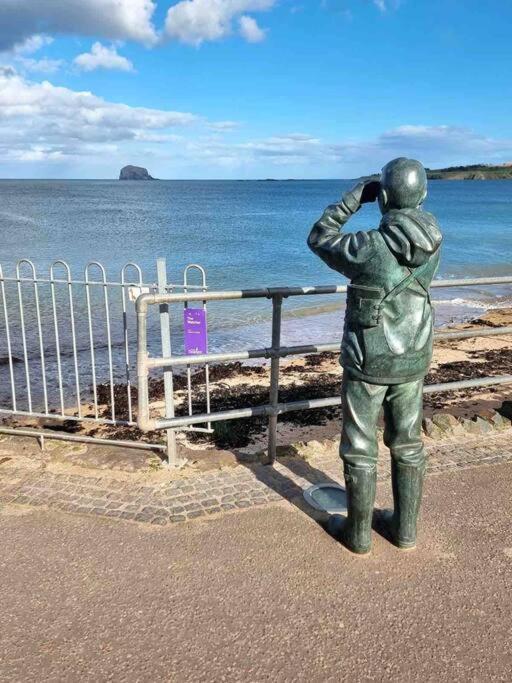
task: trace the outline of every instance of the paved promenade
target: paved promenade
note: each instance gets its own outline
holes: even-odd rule
[[[160,526],[62,512],[52,509],[9,503],[0,508],[2,626],[0,630],[0,681],[175,681],[179,683],[203,681],[303,681],[325,683],[344,681],[454,682],[510,681],[512,628],[512,462],[483,467],[468,463],[455,469],[441,468],[427,479],[419,548],[404,554],[374,533],[374,554],[365,560],[351,555],[325,533],[318,524],[286,500],[246,510]],[[480,465],[501,459],[493,445],[480,459]],[[387,504],[389,482],[379,483],[378,505]],[[85,486],[84,499],[95,485]],[[32,499],[26,487],[24,503]]]
[[[302,490],[312,484],[324,481],[341,481],[342,471],[338,457],[334,455],[313,456],[307,461],[297,458],[285,458],[272,468],[254,463],[191,476],[184,479],[149,485],[135,485],[129,481],[118,481],[105,472],[101,477],[91,476],[85,468],[82,474],[56,474],[44,469],[19,470],[10,461],[0,466],[0,502],[34,506],[42,506],[63,511],[161,525],[178,523],[202,517],[220,514],[286,500],[302,505]],[[481,436],[463,441],[452,440],[429,448],[429,475],[451,470],[512,460],[512,429],[492,436]],[[380,457],[379,479],[389,479],[389,455]]]

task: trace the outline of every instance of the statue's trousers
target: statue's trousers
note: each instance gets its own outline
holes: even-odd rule
[[[425,457],[421,433],[423,393],[423,379],[407,383],[388,385],[371,384],[352,378],[345,372],[343,380],[342,397],[343,424],[340,451],[344,464],[362,468],[366,467],[373,469],[377,463],[378,449],[376,428],[380,411],[383,406],[385,423],[384,442],[390,449],[394,464],[416,467],[424,467]]]

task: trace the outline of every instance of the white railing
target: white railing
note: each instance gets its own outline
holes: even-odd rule
[[[28,434],[42,437],[50,435],[48,431],[36,428],[13,427],[7,424],[9,416],[19,418],[26,423],[37,421],[55,425],[51,434],[52,438],[114,444],[126,446],[161,450],[165,448],[161,443],[149,443],[116,438],[116,427],[137,428],[135,372],[136,332],[135,301],[141,293],[197,292],[206,290],[206,277],[203,269],[193,263],[185,268],[181,283],[168,284],[165,258],[157,261],[157,280],[146,279],[140,266],[132,262],[123,265],[117,278],[110,278],[105,267],[97,261],[89,262],[77,278],[67,262],[55,260],[43,274],[30,259],[21,259],[15,266],[11,275],[5,275],[0,264],[0,417],[4,416],[0,428],[3,433]],[[170,333],[168,321],[161,311],[159,341],[163,353],[170,351]],[[200,275],[199,284],[190,284],[190,276],[194,271]],[[187,384],[188,404],[192,405],[190,373]],[[71,424],[75,424],[81,434],[65,432]],[[91,435],[90,431],[109,432],[98,436]]]

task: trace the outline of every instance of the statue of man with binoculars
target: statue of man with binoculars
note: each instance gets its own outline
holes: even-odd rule
[[[309,235],[308,245],[327,265],[349,279],[341,359],[343,368],[342,401],[343,420],[340,452],[344,465],[348,513],[347,518],[330,517],[329,530],[353,552],[363,554],[370,552],[372,520],[376,488],[378,447],[377,438],[377,422],[382,407],[385,421],[384,441],[391,451],[394,511],[381,513],[380,519],[394,543],[401,549],[415,548],[417,519],[421,500],[425,463],[425,455],[421,436],[423,383],[431,360],[433,337],[433,318],[429,287],[438,267],[442,237],[435,217],[420,208],[427,195],[427,177],[424,167],[416,160],[398,158],[384,166],[379,180],[363,180],[344,195],[341,201],[328,207]],[[342,227],[364,203],[378,201],[382,217],[378,229],[344,234]]]

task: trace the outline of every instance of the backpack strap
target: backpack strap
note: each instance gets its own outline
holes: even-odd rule
[[[427,262],[415,269],[407,268],[409,275],[407,276],[385,295],[381,301],[381,305],[386,301],[399,295],[403,291],[415,280],[422,288],[426,292],[427,296],[429,295],[428,288],[427,289],[417,277],[425,272],[430,264],[429,259]]]
[[[377,319],[380,323],[383,305],[398,296],[402,292],[407,289],[412,282],[416,281],[426,293],[427,299],[430,305],[431,302],[429,290],[418,280],[418,276],[424,273],[430,264],[430,259],[421,266],[415,269],[407,268],[410,273],[382,298],[378,305]]]
[[[383,289],[376,287],[363,286],[349,284],[347,294],[350,314],[352,321],[363,327],[376,327],[381,321],[382,309],[383,305],[396,297],[402,292],[407,289],[414,280],[420,285],[425,292],[429,303],[430,303],[430,297],[428,289],[417,278],[426,271],[431,262],[427,261],[426,263],[415,269],[406,268],[410,273],[404,278],[392,289],[386,295]]]

